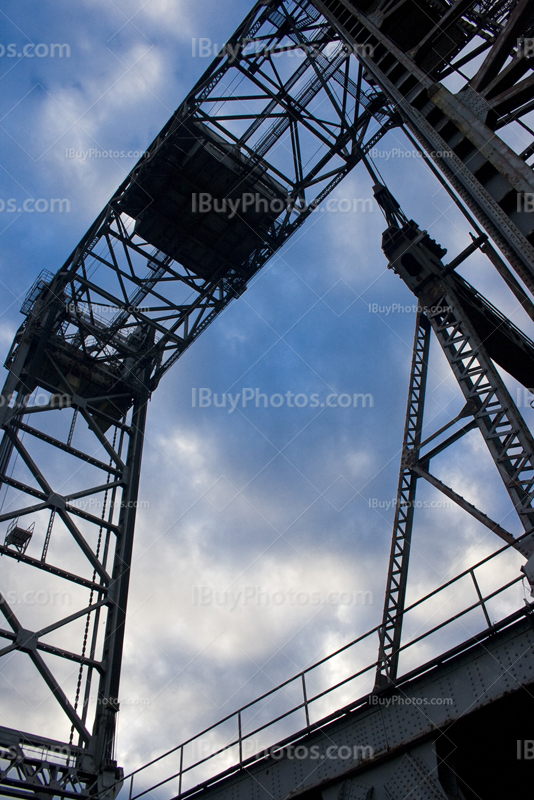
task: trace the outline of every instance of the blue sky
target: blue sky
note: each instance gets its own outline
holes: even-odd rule
[[[387,268],[380,244],[384,221],[378,210],[329,214],[323,207],[253,280],[247,292],[221,315],[166,376],[151,401],[144,457],[124,666],[117,759],[128,769],[139,765],[377,624],[381,617],[393,515],[404,420],[415,316],[413,296]],[[192,39],[204,37],[221,46],[252,6],[245,0],[148,0],[22,2],[6,1],[0,11],[5,52],[0,59],[2,172],[0,342],[4,356],[22,319],[19,310],[26,291],[42,269],[57,271],[137,158],[119,155],[143,151],[210,62],[192,55]],[[376,163],[407,215],[456,255],[469,241],[469,229],[458,210],[398,130],[390,132],[377,147]],[[498,547],[499,541],[473,520],[454,508],[422,508],[415,527],[409,598],[416,599]],[[435,465],[435,474],[506,527],[520,533],[504,491],[478,433],[473,431]],[[192,391],[203,388],[219,395],[253,389],[265,394],[317,394],[322,402],[329,393],[372,395],[365,408],[256,408],[255,403],[235,408],[192,407]],[[434,341],[427,404],[428,432],[446,423],[463,405],[459,389]],[[532,325],[482,255],[466,262],[461,273],[532,336]],[[54,736],[52,707],[47,702],[21,720],[22,706],[14,704],[6,724]],[[370,178],[361,166],[334,191],[338,201],[372,197]],[[70,56],[9,57],[7,47],[12,42],[17,53],[33,42],[44,55],[54,43],[69,44]],[[309,598],[318,591],[322,602],[271,602],[275,592]],[[331,593],[366,593],[367,602],[326,602]],[[13,208],[46,209],[53,200],[67,200],[70,211],[9,211]],[[264,601],[231,600],[247,587],[263,593]],[[71,152],[116,151],[117,157],[68,157]],[[419,498],[430,503],[441,498],[429,487],[421,485]],[[472,630],[467,624],[455,637],[466,638]],[[513,598],[494,614],[515,606]],[[13,565],[3,567],[14,581]],[[520,562],[511,558],[512,575]],[[418,658],[433,654],[421,648]]]

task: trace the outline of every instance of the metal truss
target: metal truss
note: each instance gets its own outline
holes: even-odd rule
[[[366,69],[367,80],[386,95],[400,113],[408,139],[425,155],[427,162],[461,208],[463,200],[531,293],[534,289],[534,178],[531,164],[534,133],[526,116],[534,109],[534,38],[534,7],[526,0],[467,0],[413,3],[408,0],[316,0],[315,5],[327,16]],[[445,269],[440,259],[446,253],[397,212],[398,207],[384,188],[374,187],[390,225],[383,248],[397,271],[427,309],[448,309],[420,315],[417,322],[402,462],[401,466],[377,672],[377,687],[396,680],[417,480],[424,478],[510,544],[516,538],[428,472],[430,460],[474,427],[480,429],[526,532],[533,530],[534,442],[495,365],[499,364],[528,387],[534,345],[453,270],[478,246],[485,253],[532,318],[534,310],[531,300],[479,228],[471,221],[479,235],[469,249]],[[422,425],[426,365],[422,361],[421,319],[426,319],[438,338],[467,401],[460,415],[422,444],[413,437]],[[421,448],[461,421],[461,427],[423,457]],[[533,552],[529,536],[515,546],[529,559]],[[414,280],[415,265],[401,266],[410,257],[426,265]],[[507,142],[528,139],[528,146],[516,151]],[[453,77],[458,88],[454,95],[443,83]],[[534,571],[530,560],[524,569],[532,584]]]
[[[534,31],[534,8],[530,0],[466,0],[412,3],[408,0],[314,0],[314,4],[328,17],[365,66],[368,80],[384,92],[402,116],[408,134],[468,206],[531,292],[534,288],[534,178],[531,165],[534,131],[529,127],[527,114],[534,109],[534,50],[530,48]],[[454,94],[442,83],[452,75],[461,88]],[[526,139],[529,145],[517,152],[506,142]],[[485,54],[482,64],[477,66],[480,55]]]
[[[114,370],[127,357],[137,359],[138,344],[130,336],[144,327],[154,339],[143,352],[142,363],[152,363],[149,388],[154,389],[164,373],[231,299],[242,293],[251,277],[292,235],[330,192],[392,126],[398,124],[383,94],[364,87],[361,69],[318,11],[306,0],[257,5],[163,129],[57,275],[53,289],[63,307],[54,332],[62,343]],[[241,202],[233,215],[231,202]],[[280,76],[293,66],[290,78]],[[232,88],[237,79],[240,92]],[[110,320],[102,317],[116,311]]]
[[[228,304],[245,290],[248,281],[299,227],[375,143],[398,121],[383,94],[365,85],[362,68],[314,6],[306,0],[285,0],[256,6],[175,113],[57,274],[42,273],[30,291],[22,309],[27,318],[17,333],[6,363],[9,373],[0,401],[0,484],[3,488],[0,521],[8,529],[0,549],[10,582],[0,597],[0,610],[6,622],[0,633],[6,643],[0,652],[15,695],[45,703],[51,739],[16,728],[0,728],[0,792],[15,797],[113,797],[120,787],[121,771],[115,760],[114,743],[126,611],[147,402],[165,372]],[[37,618],[21,599],[26,584],[68,599],[69,610],[47,606],[48,619]],[[38,684],[49,694],[44,702]]]
[[[409,467],[402,464],[400,472],[393,528],[393,532],[383,616],[383,625],[380,635],[379,665],[377,671],[377,686],[382,681],[384,671],[386,679],[396,674],[401,640],[402,618],[405,605],[409,558],[416,496],[417,476]],[[416,322],[408,401],[402,455],[404,463],[409,462],[410,456],[418,453],[421,441],[426,384],[427,380],[431,328],[427,318],[422,312],[418,312]]]
[[[105,795],[106,782],[114,782],[121,776],[113,757],[115,719],[119,706],[119,683],[137,496],[148,394],[138,393],[130,410],[105,433],[109,421],[99,407],[109,403],[109,394],[89,399],[72,391],[72,380],[56,365],[62,395],[52,394],[48,404],[9,408],[4,426],[6,447],[16,450],[15,467],[1,476],[7,491],[0,522],[16,519],[19,531],[26,529],[29,515],[38,525],[27,552],[21,554],[6,541],[0,552],[26,568],[24,577],[35,586],[46,586],[49,599],[62,598],[73,612],[36,629],[28,629],[27,608],[19,612],[3,595],[0,608],[8,626],[0,635],[9,642],[0,652],[5,657],[17,650],[28,657],[64,715],[58,721],[58,740],[53,742],[19,731],[0,729],[0,741],[7,764],[1,778],[8,795],[31,796],[34,790],[49,796]],[[75,652],[54,642],[54,637],[65,632],[80,636],[80,649]],[[25,667],[15,688],[30,699],[32,688]],[[71,479],[52,466],[60,452],[73,475]],[[64,437],[49,433],[68,421]],[[27,574],[38,569],[48,577],[44,582]],[[69,420],[48,420],[53,408],[55,417],[69,415]],[[13,591],[17,605],[22,605],[20,589]],[[65,661],[69,669],[62,669],[57,660]],[[93,731],[88,723],[94,718]]]
[[[203,331],[389,129],[402,123],[469,207],[531,292],[534,288],[534,216],[528,201],[534,186],[529,160],[534,150],[515,153],[497,132],[515,123],[530,131],[523,117],[531,110],[531,60],[519,43],[532,34],[532,9],[528,2],[422,2],[424,13],[415,19],[414,3],[287,0],[266,3],[260,0],[156,138],[58,273],[39,276],[22,309],[27,318],[16,336],[6,364],[9,372],[0,403],[0,483],[3,487],[0,521],[7,529],[0,552],[15,589],[0,595],[5,645],[0,654],[15,665],[9,675],[18,693],[33,698],[37,676],[48,693],[47,712],[55,738],[0,727],[0,792],[13,797],[114,797],[121,785],[121,772],[115,761],[114,744],[125,621],[147,402],[164,374]],[[430,460],[471,426],[479,426],[526,531],[532,530],[532,440],[495,367],[508,345],[515,348],[518,380],[534,360],[534,345],[499,317],[499,329],[509,332],[485,345],[488,324],[495,334],[498,312],[451,271],[444,275],[440,250],[414,228],[393,227],[386,248],[392,263],[429,309],[447,303],[447,314],[429,311],[419,319],[401,478],[378,680],[395,678],[412,522],[408,505],[419,477],[425,478],[528,557],[532,548],[528,537],[520,542],[428,472]],[[422,457],[421,431],[428,329],[430,323],[462,387],[472,421]],[[23,582],[70,597],[68,615],[47,608],[49,619],[31,618],[31,608],[18,609]],[[458,95],[453,95],[440,82],[453,73],[460,76],[483,51],[487,58]],[[527,308],[527,296],[488,243],[479,240]],[[423,287],[400,262],[407,253],[423,260],[427,282]],[[76,651],[69,648],[76,635],[82,643]]]
[[[441,261],[445,251],[412,221],[400,225],[389,216],[390,226],[383,236],[383,248],[392,268],[415,294],[423,311],[418,316],[414,348],[403,453],[380,643],[376,682],[377,688],[394,682],[397,675],[413,520],[416,485],[419,478],[424,479],[528,559],[523,569],[533,586],[534,522],[534,439],[505,385],[496,365],[504,366],[510,374],[526,386],[528,380],[530,359],[534,358],[534,344],[454,270],[476,248],[470,247],[447,266]],[[476,427],[480,432],[492,457],[525,533],[516,537],[430,472],[430,461]],[[458,415],[423,441],[421,437],[429,342],[432,329],[463,392],[466,403]],[[480,590],[475,580],[475,587],[480,598]],[[428,450],[428,444],[440,441]]]

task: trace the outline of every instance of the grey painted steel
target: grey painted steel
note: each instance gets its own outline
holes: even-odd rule
[[[417,477],[407,464],[411,454],[417,456],[421,443],[431,330],[428,320],[422,312],[417,312],[416,321],[401,466],[396,501],[392,540],[383,615],[383,624],[381,629],[377,673],[377,685],[386,684],[395,678],[397,673],[402,627],[402,622],[408,576],[409,555],[413,526],[417,481]]]
[[[404,606],[404,591],[407,577],[413,515],[411,497],[415,498],[415,486],[418,478],[423,477],[447,496],[506,541],[512,543],[529,559],[523,570],[531,582],[534,547],[531,532],[534,526],[534,440],[520,412],[514,403],[488,351],[488,346],[469,316],[469,302],[477,296],[488,318],[492,312],[490,304],[454,273],[451,265],[445,267],[441,260],[443,250],[412,222],[400,226],[395,219],[383,236],[383,248],[392,268],[415,294],[438,340],[465,397],[466,405],[456,421],[469,415],[479,428],[524,529],[530,535],[516,544],[514,537],[455,492],[429,473],[428,464],[435,452],[420,453],[420,437],[409,452],[404,446],[390,561],[377,673],[377,686],[396,679]],[[414,389],[414,374],[422,359],[416,330],[406,427],[422,425],[424,397],[424,380]],[[498,326],[511,331],[513,325],[501,314]],[[407,520],[399,530],[398,519],[401,512]],[[477,592],[479,588],[473,575]]]
[[[525,531],[534,529],[534,439],[488,352],[488,347],[482,339],[464,307],[467,298],[476,294],[466,282],[448,271],[434,251],[434,246],[425,231],[420,231],[413,222],[401,228],[391,227],[384,234],[384,250],[392,268],[416,295],[423,306],[430,323],[464,395],[510,497]],[[523,543],[523,552],[528,556],[532,555],[533,543]],[[511,324],[506,318],[502,317],[501,325]],[[420,461],[425,462],[425,455],[420,455]]]
[[[401,759],[393,775],[383,787],[388,800],[404,800],[408,797],[412,800],[447,800],[447,796],[436,780],[432,773],[426,767],[414,754],[405,754]]]
[[[461,36],[459,22],[468,21],[477,4],[466,2],[457,4],[454,10],[443,8],[441,21],[416,46],[418,21],[407,34],[414,11],[405,3],[406,19],[398,19],[397,28],[387,30],[387,18],[397,10],[403,12],[403,4],[379,0],[371,4],[346,0],[320,0],[316,4],[343,35],[385,94],[396,103],[412,132],[486,228],[530,289],[534,289],[534,250],[532,246],[532,222],[518,216],[523,196],[533,197],[534,179],[531,167],[502,140],[488,124],[492,111],[491,90],[510,54],[514,59],[499,78],[513,85],[529,67],[520,61],[518,36],[531,31],[533,19],[524,1],[512,3],[504,16],[498,4],[488,4],[479,23],[481,27],[494,25],[491,51],[471,83],[455,96],[439,82],[445,60],[444,53],[436,46],[434,64],[425,63],[419,56],[431,49],[432,39],[449,33],[448,52],[453,59],[456,52],[452,23],[464,47],[469,35],[465,26]],[[426,276],[411,281],[407,270],[397,270],[418,298],[429,305],[449,304],[449,320],[443,325],[442,315],[428,315],[468,402],[477,406],[475,417],[526,531],[534,527],[531,505],[534,445],[529,431],[455,294],[419,289]],[[395,678],[402,625],[403,597],[407,579],[413,512],[411,508],[418,476],[426,479],[508,542],[514,537],[422,468],[428,461],[416,464],[418,453],[404,454],[397,499],[377,674],[377,686]],[[409,53],[396,44],[402,33],[413,36]],[[406,426],[407,430],[414,411],[410,406],[413,389],[413,365]],[[410,242],[406,239],[396,252],[397,267]],[[534,582],[534,556],[524,569],[530,581]],[[486,166],[490,166],[499,179],[488,180]],[[523,552],[532,557],[532,546],[525,541]],[[458,342],[458,333],[468,330],[468,336]],[[513,69],[518,73],[510,80],[505,74]],[[418,355],[414,345],[414,365]]]
[[[521,199],[534,188],[532,169],[486,122],[473,109],[473,90],[466,84],[464,91],[454,95],[439,82],[445,59],[436,67],[426,70],[381,31],[390,3],[386,0],[373,4],[374,12],[368,16],[348,0],[315,0],[315,4],[333,23],[391,101],[395,102],[411,131],[445,177],[449,180],[532,292],[534,288],[534,248],[530,240],[534,226],[534,214],[520,214]],[[494,31],[502,32],[506,27],[506,19],[499,3],[494,3],[497,17],[493,18],[491,4],[478,21],[482,28],[487,27],[489,39]],[[509,42],[507,53],[517,59],[519,33]],[[467,24],[475,2],[463,3],[462,13]],[[491,177],[495,174],[500,178],[489,177],[482,183],[486,163],[491,166]],[[523,35],[532,28],[532,23],[525,19]],[[365,45],[373,50],[371,55],[364,52]],[[403,23],[406,29],[410,24],[407,16]],[[455,54],[451,38],[451,57]],[[516,1],[509,8],[520,5]]]
[[[7,538],[0,552],[25,564],[90,590],[89,599],[73,614],[36,631],[24,628],[3,596],[0,607],[9,628],[0,632],[7,643],[0,655],[18,650],[28,655],[72,726],[69,743],[48,743],[39,736],[0,728],[0,748],[9,765],[0,781],[0,791],[21,798],[53,796],[113,798],[122,784],[113,751],[127,597],[147,401],[163,375],[230,301],[243,293],[249,280],[391,127],[400,124],[395,105],[419,142],[475,214],[528,287],[534,290],[534,214],[518,207],[534,186],[526,154],[515,154],[493,130],[527,111],[530,85],[512,40],[532,29],[527,1],[488,4],[482,17],[475,2],[461,2],[443,12],[442,22],[423,35],[409,52],[403,52],[382,30],[392,12],[390,0],[376,1],[369,17],[346,1],[279,0],[273,3],[258,2],[139,162],[59,272],[38,278],[23,307],[27,320],[17,334],[7,361],[9,371],[0,406],[0,484],[29,498],[0,520],[21,527],[15,520],[49,513],[41,558],[13,551]],[[527,531],[534,523],[532,507],[531,438],[485,353],[467,315],[453,303],[455,319],[429,316],[467,398],[477,406],[476,419]],[[204,190],[218,182],[286,203],[281,213],[261,212],[248,229],[262,229],[241,251],[238,227],[219,228],[203,251],[196,218],[184,236],[171,232],[162,220],[173,208],[159,177],[186,182],[188,164],[205,165]],[[489,38],[487,57],[470,86],[454,97],[438,81],[448,61],[442,54],[428,71],[421,66],[440,49],[435,47],[444,26],[455,35],[466,22],[478,24]],[[82,489],[61,495],[52,469],[38,467],[32,448],[38,445],[99,471]],[[398,730],[415,739],[424,733],[404,707],[396,722],[392,710],[369,713],[369,733],[378,753],[398,749]],[[233,69],[245,76],[267,102],[263,114],[251,115],[238,108],[242,98],[220,91],[231,110],[216,116],[210,111],[224,76]],[[392,605],[392,572],[386,606],[391,677],[395,677],[408,558],[399,558],[400,592]],[[283,85],[266,74],[264,62],[285,37],[305,58]],[[55,527],[61,522],[70,536],[73,549],[85,559],[85,574],[49,562]],[[75,702],[71,703],[41,655],[47,652],[80,664]],[[80,617],[87,619],[81,652],[72,652],[41,641],[42,637]],[[282,759],[264,784],[279,792],[284,781],[300,787],[307,779],[303,759]],[[390,797],[416,778],[422,752],[398,763],[388,779]],[[36,412],[43,424],[68,408],[73,412],[67,440],[28,422]],[[321,150],[305,173],[300,153],[299,126],[316,137]],[[290,133],[294,171],[283,170],[272,158],[277,140]],[[306,109],[323,90],[331,105],[332,120],[317,119]],[[72,445],[78,420],[87,424],[93,446]],[[400,473],[415,487],[416,473],[430,479],[424,460],[411,473],[406,460]],[[33,477],[22,481],[10,471],[15,453]],[[101,497],[101,517],[78,506],[79,500]],[[92,680],[99,678],[98,702],[91,725],[89,703]],[[30,397],[38,386],[51,396],[45,407],[33,406]],[[344,800],[369,792],[351,780],[342,791]],[[488,421],[496,413],[507,426],[507,444]],[[361,63],[356,83],[349,76],[350,49]],[[480,387],[468,361],[474,357],[489,386]],[[472,347],[466,360],[455,351],[460,327],[463,346]],[[475,605],[490,619],[473,572],[469,571],[479,596]],[[310,703],[302,673],[303,708],[308,726]],[[111,321],[100,318],[97,305],[116,308]],[[239,137],[224,123],[249,120]],[[338,745],[350,746],[350,733],[337,727]],[[323,759],[317,770],[330,782],[332,766]],[[533,544],[525,539],[516,547],[529,555]],[[382,91],[362,88],[362,75],[377,86]],[[259,48],[244,57],[245,43]],[[105,621],[105,637],[97,637],[101,621]],[[407,544],[411,522],[400,536]],[[37,748],[41,756],[29,756],[26,748]],[[98,266],[107,278],[92,276]],[[246,797],[260,796],[257,785]],[[183,225],[189,208],[177,217]],[[221,221],[213,215],[203,225]]]
[[[73,615],[40,630],[25,630],[4,597],[0,607],[8,625],[0,630],[4,657],[17,650],[28,655],[64,713],[64,745],[71,757],[67,765],[57,762],[64,779],[54,779],[54,761],[43,746],[40,756],[28,755],[22,742],[0,783],[25,797],[40,794],[107,797],[120,789],[120,774],[113,753],[126,611],[147,401],[163,375],[229,303],[245,291],[247,283],[395,122],[384,96],[351,79],[357,66],[325,19],[308,0],[280,0],[272,4],[257,3],[128,176],[57,274],[43,273],[31,288],[22,309],[26,319],[16,336],[6,362],[9,372],[0,403],[0,484],[10,493],[0,522],[28,526],[37,516],[39,551],[18,552],[6,538],[0,553],[34,570],[36,586],[41,573],[87,589],[90,600],[82,602],[75,616],[86,621],[80,649],[72,653],[40,639],[68,622]],[[236,214],[233,221],[216,211],[194,215],[193,202],[200,191],[211,191],[217,199],[257,194],[261,200],[248,222]],[[71,702],[42,658],[47,652],[76,663],[80,669]],[[57,456],[83,470],[84,482],[68,493],[62,493],[54,466]],[[300,132],[314,135],[318,148],[305,166],[300,155]],[[291,139],[292,165],[287,168],[275,148],[285,134]],[[252,92],[264,99],[264,111],[251,114],[245,99]],[[56,541],[62,526],[72,538],[58,560]],[[233,76],[246,79],[243,98],[227,89]],[[57,416],[69,417],[70,430],[63,440],[57,433]],[[36,388],[50,394],[50,403],[38,407],[31,397]],[[269,67],[272,52],[288,61],[278,74]],[[169,198],[182,188],[184,206],[176,215]],[[318,119],[310,109],[320,95],[326,97]],[[176,238],[174,230],[186,220],[190,226]],[[12,733],[4,741],[0,730],[0,743],[8,754]],[[98,683],[97,704],[91,698]],[[174,220],[165,224],[165,212]],[[19,472],[13,470],[16,454]]]
[[[399,683],[394,690],[370,696],[368,705],[346,714],[312,734],[295,740],[283,750],[259,763],[250,765],[236,774],[205,788],[201,785],[185,793],[184,797],[202,796],[203,800],[279,800],[286,797],[297,797],[312,789],[322,788],[325,800],[331,800],[326,790],[350,779],[366,788],[374,787],[374,798],[386,797],[385,788],[393,798],[402,797],[402,787],[411,787],[419,774],[427,785],[427,793],[419,796],[425,800],[440,796],[435,771],[436,762],[430,745],[424,743],[462,717],[484,707],[534,681],[534,630],[530,620],[524,619],[417,678]],[[357,756],[346,757],[349,751]]]
[[[321,800],[341,800],[349,793],[355,792],[355,796],[371,800],[410,800],[415,797],[419,800],[443,800],[449,796],[444,793],[437,776],[438,763],[433,741],[410,748],[409,752],[382,763],[379,770],[374,770],[369,777],[375,782],[370,787],[366,782],[367,776],[363,775],[361,779],[348,779],[321,791]]]
[[[327,789],[322,792],[322,796],[323,800],[370,800],[373,794],[373,787],[365,786],[352,780],[348,780],[340,784]]]

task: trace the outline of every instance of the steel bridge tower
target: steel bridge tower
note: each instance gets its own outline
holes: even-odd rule
[[[148,400],[169,368],[299,227],[348,173],[363,161],[373,177],[375,196],[387,220],[382,246],[391,268],[417,297],[422,310],[417,315],[404,442],[376,677],[375,692],[396,686],[417,483],[422,477],[524,556],[524,575],[534,583],[534,440],[498,369],[503,368],[526,388],[533,386],[534,343],[455,271],[477,249],[484,253],[533,320],[534,266],[534,134],[527,115],[534,109],[534,6],[525,0],[260,0],[170,119],[58,272],[40,274],[21,308],[25,318],[10,349],[0,411],[0,482],[7,491],[0,553],[30,575],[34,585],[73,586],[78,609],[59,621],[20,620],[9,604],[9,586],[1,587],[3,659],[17,653],[29,658],[62,710],[64,723],[53,740],[31,731],[0,727],[1,793],[13,798],[113,798],[121,788],[122,773],[115,756],[114,743],[137,499]],[[464,214],[472,235],[472,245],[446,262],[446,251],[404,214],[369,162],[368,152],[395,126],[421,153]],[[521,523],[523,536],[513,535],[432,474],[431,461],[474,428],[480,431]],[[422,427],[431,335],[440,345],[465,398],[463,412],[423,442]],[[200,204],[206,193],[220,202],[240,201],[240,212],[230,218]],[[78,668],[74,703],[61,688],[66,661]],[[519,153],[509,145],[508,129],[519,124],[531,143]],[[71,652],[60,643],[63,629],[81,631],[80,649]],[[111,322],[104,322],[93,309],[100,304],[118,309]],[[274,145],[284,137],[292,157],[282,158]],[[453,75],[459,88],[453,93],[443,83]],[[238,95],[231,90],[234,77],[243,78]],[[37,389],[48,398],[45,405],[34,402]],[[102,513],[87,512],[87,497]]]

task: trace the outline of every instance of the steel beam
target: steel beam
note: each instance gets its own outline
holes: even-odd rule
[[[408,464],[418,457],[421,443],[431,330],[427,317],[422,312],[418,312],[416,322],[401,463],[394,518],[392,541],[380,638],[376,683],[377,687],[382,687],[395,679],[397,673],[407,581],[416,496],[417,476]]]
[[[477,2],[456,3],[453,9],[444,4],[440,12],[433,3],[411,4],[399,2],[396,15],[390,17],[385,3],[373,4],[373,13],[366,13],[367,4],[356,0],[314,0],[314,4],[326,15],[357,55],[376,84],[397,107],[410,130],[445,178],[457,191],[532,293],[534,289],[534,215],[528,204],[534,190],[533,169],[495,132],[506,109],[492,108],[491,89],[507,67],[503,66],[508,58],[518,59],[521,38],[532,36],[533,16],[531,5],[525,2],[489,3],[482,13]],[[488,59],[480,69],[476,81],[467,81],[459,92],[453,94],[439,81],[455,67],[454,60],[476,35],[490,39]],[[508,77],[510,92],[522,94],[520,69]],[[477,56],[474,50],[462,60],[462,66]],[[528,111],[526,107],[515,118]]]
[[[56,624],[36,631],[29,621],[20,622],[4,601],[0,606],[11,630],[0,630],[7,644],[0,653],[6,663],[15,649],[28,655],[59,704],[65,748],[77,740],[82,753],[55,784],[43,749],[41,767],[24,759],[24,767],[9,769],[0,785],[19,796],[113,796],[120,788],[121,772],[115,761],[114,746],[128,592],[147,402],[164,374],[231,301],[245,291],[248,282],[377,142],[398,121],[383,94],[367,86],[356,62],[328,22],[308,0],[282,0],[267,4],[258,2],[152,143],[58,272],[42,274],[29,292],[22,309],[25,316],[5,363],[9,371],[0,402],[0,482],[6,492],[0,523],[19,526],[29,545],[26,553],[0,542],[6,570],[33,570],[35,586],[44,575],[73,590],[77,605]],[[72,652],[51,642],[56,627],[85,619],[84,640]],[[42,654],[80,664],[76,680],[64,692]],[[210,192],[219,203],[242,200],[235,215],[202,210],[196,205],[200,192]],[[305,164],[301,150],[303,134],[314,137],[318,150]],[[55,467],[58,461],[77,465],[64,485]],[[293,156],[290,167],[276,145],[286,140]],[[227,89],[233,75],[243,79],[239,96]],[[180,214],[171,205],[176,191],[184,193]],[[247,211],[243,200],[249,195],[260,208]],[[35,390],[49,398],[45,405],[35,403]],[[262,110],[251,115],[247,107],[252,99]],[[189,226],[174,237],[177,219]],[[316,100],[323,100],[320,117],[312,112]],[[75,593],[88,590],[89,601]]]

